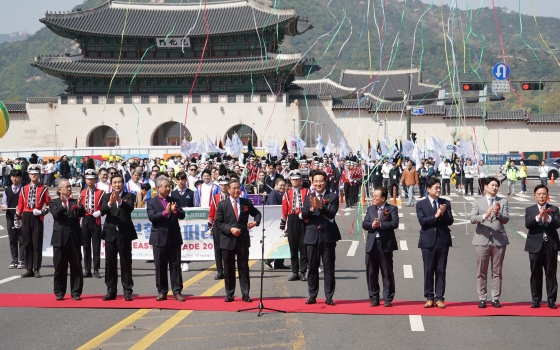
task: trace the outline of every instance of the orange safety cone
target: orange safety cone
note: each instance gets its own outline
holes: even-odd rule
[[[396,193],[395,193],[396,191],[394,187],[393,190],[393,205],[397,205]]]
[[[545,201],[550,202],[551,201],[549,191],[548,190],[548,186],[546,187],[547,189],[547,200]]]
[[[340,195],[340,199],[339,201],[342,205],[344,202],[344,195],[341,191]]]
[[[361,202],[362,204],[366,204],[365,197],[365,195],[363,191],[362,190],[361,198]]]
[[[554,178],[554,174],[552,174],[551,177],[551,184],[554,184],[555,182]]]

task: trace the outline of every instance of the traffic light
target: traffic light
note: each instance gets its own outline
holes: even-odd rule
[[[501,101],[505,100],[505,98],[502,93],[502,95],[490,95],[489,97],[489,101]]]
[[[521,86],[522,90],[526,91],[531,90],[543,90],[544,86],[544,82],[524,82],[526,83],[521,83]]]
[[[462,86],[462,90],[465,91],[479,91],[484,90],[484,85],[486,84],[480,83],[463,83]]]

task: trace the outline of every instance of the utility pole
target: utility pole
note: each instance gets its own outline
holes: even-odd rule
[[[411,127],[411,117],[412,119],[411,111],[407,109],[407,124],[406,122],[407,131],[406,138],[407,140],[411,138],[411,132],[412,134]],[[403,107],[407,108],[408,103],[408,99],[410,99],[411,89],[411,80],[412,72],[410,72],[408,76],[408,81],[407,92],[408,90],[407,96],[405,100],[406,105]]]

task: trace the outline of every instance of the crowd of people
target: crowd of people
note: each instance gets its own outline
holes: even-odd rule
[[[360,193],[371,190],[372,205],[368,207],[361,227],[368,232],[366,243],[366,276],[371,307],[379,306],[381,293],[377,275],[382,274],[384,306],[391,307],[394,295],[393,252],[398,249],[394,230],[399,226],[398,208],[386,200],[398,193],[399,185],[406,186],[410,205],[414,205],[414,188],[418,186],[424,199],[418,202],[416,213],[421,228],[418,246],[423,252],[425,307],[444,307],[445,281],[448,251],[452,244],[450,225],[454,222],[450,202],[440,196],[449,193],[449,183],[454,180],[457,192],[472,196],[474,178],[478,177],[481,196],[475,199],[470,217],[471,223],[477,225],[473,243],[476,247],[480,308],[486,307],[488,266],[492,271],[492,306],[501,307],[502,266],[508,241],[505,225],[509,222],[508,200],[497,195],[501,181],[485,170],[484,163],[475,168],[470,159],[455,162],[452,168],[445,159],[435,171],[432,159],[426,159],[418,167],[410,161],[399,163],[380,162],[368,163],[353,155],[339,160],[332,156],[307,158],[289,154],[281,159],[274,157],[262,159],[249,154],[244,161],[230,157],[152,159],[146,160],[134,159],[118,164],[107,161],[96,165],[91,159],[83,158],[85,168],[80,175],[83,187],[76,200],[67,172],[62,173],[56,184],[57,196],[51,199],[47,186],[40,183],[42,168],[35,156],[27,167],[28,185],[22,170],[13,169],[1,204],[6,216],[12,260],[10,267],[26,269],[22,277],[41,277],[44,216],[50,211],[54,220],[53,234],[54,292],[57,300],[63,300],[67,290],[67,268],[70,264],[70,291],[73,299],[80,300],[84,278],[100,277],[100,241],[105,240],[105,283],[108,291],[103,300],[116,299],[118,276],[116,256],[120,256],[121,281],[125,300],[131,302],[133,289],[132,266],[132,241],[138,238],[131,214],[136,208],[146,208],[152,225],[149,242],[153,250],[158,301],[167,299],[169,287],[168,266],[172,292],[176,301],[184,301],[181,270],[188,262],[181,261],[182,234],[178,221],[185,217],[184,207],[209,208],[208,226],[213,236],[217,271],[214,279],[224,279],[226,302],[233,302],[236,287],[235,264],[237,260],[243,302],[251,302],[248,261],[250,240],[248,231],[260,224],[261,214],[247,194],[260,194],[267,205],[282,205],[280,228],[288,237],[291,267],[284,266],[283,259],[266,262],[272,268],[292,268],[289,281],[307,281],[309,296],[306,304],[314,304],[318,295],[320,264],[323,264],[325,303],[334,306],[336,242],[342,238],[335,217],[339,209],[340,194],[344,193],[347,207],[357,204]],[[525,226],[529,229],[525,250],[530,252],[532,307],[539,307],[542,296],[542,269],[546,277],[548,307],[556,309],[556,255],[560,247],[557,230],[560,226],[558,208],[547,203],[548,188],[541,183],[533,189],[537,204],[526,208]],[[505,168],[507,182],[520,178],[512,161]],[[508,195],[515,193],[508,182]]]

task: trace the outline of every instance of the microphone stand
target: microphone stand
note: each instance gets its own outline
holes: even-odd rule
[[[265,307],[263,303],[263,293],[264,277],[264,273],[265,269],[264,268],[265,262],[264,258],[265,244],[265,225],[264,208],[265,204],[264,199],[268,194],[263,194],[262,211],[262,237],[260,242],[261,244],[261,267],[260,286],[260,290],[259,303],[257,307],[242,309],[238,310],[238,312],[244,312],[249,311],[258,310],[258,317],[260,317],[264,314],[262,310],[266,310],[272,312],[287,313],[283,310],[274,309]]]

